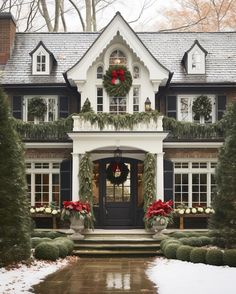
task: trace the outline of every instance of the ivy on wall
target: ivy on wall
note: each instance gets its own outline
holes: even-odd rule
[[[90,205],[91,209],[92,218],[90,223],[84,225],[88,228],[93,228],[94,213],[93,212],[93,191],[92,187],[93,171],[93,164],[91,160],[90,156],[88,153],[84,153],[86,154],[81,158],[79,166],[79,194],[80,200],[84,201],[82,202],[88,201]]]
[[[150,153],[146,153],[144,161],[144,176],[143,180],[144,186],[144,210],[145,212],[147,208],[156,198],[156,182],[155,184],[156,176],[156,160],[155,155]]]

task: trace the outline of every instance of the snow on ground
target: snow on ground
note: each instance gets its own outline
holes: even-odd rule
[[[35,261],[29,266],[24,265],[22,264],[18,264],[17,267],[10,269],[0,268],[0,294],[10,294],[29,293],[33,293],[29,291],[32,286],[37,284],[41,282],[45,277],[63,267],[67,265],[70,261],[70,259],[60,259],[56,262],[38,261],[40,260]]]
[[[224,266],[214,266],[202,264],[195,264],[188,262],[158,258],[154,261],[146,272],[150,280],[155,283],[158,288],[158,294],[206,294],[236,294],[236,285],[235,281],[236,277],[236,268],[232,268]]]

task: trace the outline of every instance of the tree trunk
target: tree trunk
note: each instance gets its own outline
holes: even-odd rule
[[[86,31],[92,31],[92,13],[91,0],[85,0],[86,12]]]
[[[49,32],[52,32],[53,30],[53,29],[50,18],[49,13],[47,7],[46,1],[44,0],[40,0],[40,1],[42,8],[42,15],[44,18]]]

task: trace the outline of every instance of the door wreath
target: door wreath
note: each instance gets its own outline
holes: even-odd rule
[[[113,65],[115,66],[110,66],[106,72],[106,73],[103,78],[103,85],[105,89],[109,96],[114,97],[123,97],[127,95],[131,87],[132,83],[132,77],[130,71],[129,72],[125,66],[117,65]]]
[[[111,162],[108,166],[106,170],[106,176],[107,178],[112,184],[117,185],[123,184],[127,179],[129,173],[129,169],[127,165],[123,163]]]

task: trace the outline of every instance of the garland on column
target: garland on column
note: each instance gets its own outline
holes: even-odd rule
[[[87,221],[90,222],[85,224],[85,227],[89,228],[93,228],[94,215],[93,210],[93,197],[92,186],[93,168],[93,164],[91,160],[90,156],[87,152],[85,154],[80,161],[79,168],[79,194],[80,198],[83,202],[88,201],[90,205],[91,209],[92,219]]]
[[[146,153],[144,161],[144,181],[143,179],[144,185],[144,211],[146,211],[147,207],[156,199],[155,195],[156,191],[156,160],[155,155],[150,153]]]

